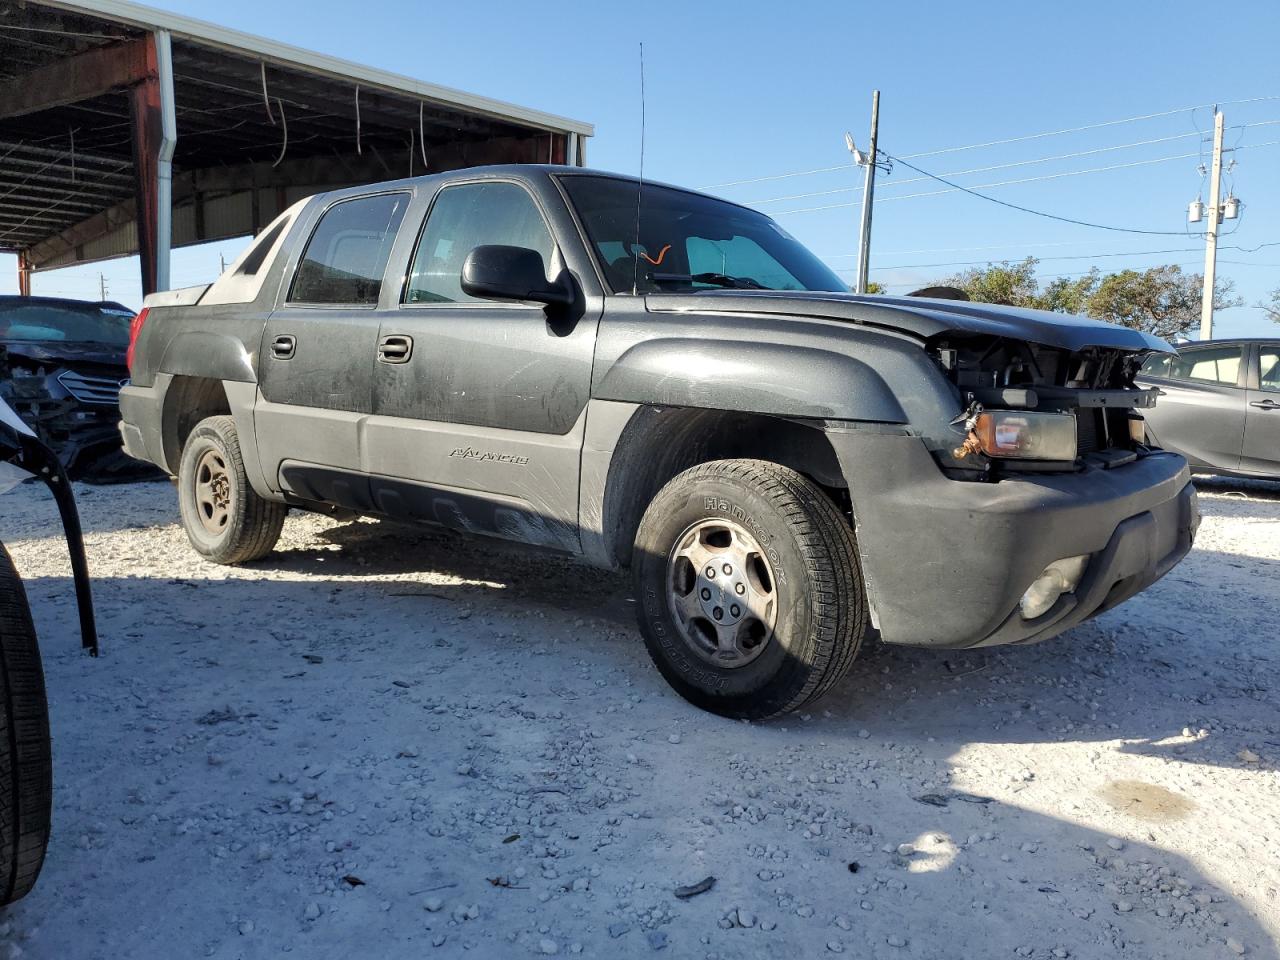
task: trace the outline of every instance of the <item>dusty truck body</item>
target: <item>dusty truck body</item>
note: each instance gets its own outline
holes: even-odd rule
[[[953,648],[1046,639],[1124,600],[1158,579],[1189,550],[1200,517],[1184,459],[1145,444],[1141,414],[1156,398],[1132,383],[1144,357],[1170,348],[1154,337],[1087,319],[950,301],[849,295],[831,271],[763,214],[700,194],[571,168],[513,166],[462,171],[316,196],[285,213],[213,286],[152,296],[134,328],[130,384],[121,394],[125,449],[176,474],[184,521],[195,549],[221,563],[258,559],[271,550],[287,509],[346,510],[438,524],[571,552],[596,566],[632,568],[642,634],[662,674],[690,701],[729,716],[768,717],[793,709],[829,690],[872,628],[887,642]]]

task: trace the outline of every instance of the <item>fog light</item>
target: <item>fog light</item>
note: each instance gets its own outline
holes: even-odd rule
[[[1074,592],[1084,574],[1089,558],[1087,554],[1058,560],[1048,565],[1023,595],[1019,603],[1023,619],[1033,620],[1045,614],[1063,594]]]

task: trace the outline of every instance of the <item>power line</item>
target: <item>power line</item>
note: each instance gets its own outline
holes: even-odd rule
[[[950,153],[1039,139],[1163,117],[1215,106],[1244,104],[1280,100],[1280,95],[1269,95],[1208,104],[1201,104],[1115,120],[1104,121],[1075,127],[971,144],[954,146],[906,155],[906,159],[916,159]],[[696,189],[709,190],[772,181],[835,171],[852,169],[848,163],[838,165],[732,181],[702,186]]]
[[[926,180],[934,180],[947,185],[952,189],[928,191],[902,195],[893,195],[875,199],[877,203],[943,195],[956,191],[967,192],[1006,206],[1016,207],[1016,205],[975,193],[974,190],[1002,186],[1015,185],[1136,167],[1195,157],[1195,153],[1182,154],[1058,173],[978,184],[973,187],[962,186],[944,178],[958,174],[941,175],[927,174],[921,177],[898,181],[898,185]],[[775,212],[771,216],[782,216],[859,206],[861,201],[844,202]],[[1252,149],[1280,145],[1280,140],[1239,146],[1237,150]],[[900,158],[895,158],[912,170],[920,170]],[[1170,231],[1168,235],[1190,235],[1185,230],[1180,232]],[[893,156],[884,151],[879,151],[886,156]],[[1147,232],[1149,231],[1127,231],[1123,232]]]
[[[1083,157],[1159,143],[1199,136],[1198,132],[1185,133],[1057,155],[948,172],[939,176],[960,176]],[[759,200],[742,201],[748,205],[760,205],[791,200],[853,192],[858,188],[852,186],[828,190]],[[1280,120],[1269,120],[1248,124],[1240,124],[1230,128],[1243,130],[1247,128],[1280,124]],[[923,181],[928,177],[915,177],[889,183],[885,186],[900,186]],[[1197,153],[1161,159],[1184,159],[1190,156],[1201,156]],[[1112,169],[1106,166],[1098,169]]]
[[[953,189],[992,203],[1022,212],[1066,223],[1117,232],[1151,235],[1185,236],[1187,231],[1162,231],[1121,227],[1099,224],[1040,211],[983,194],[972,188],[966,187],[917,167],[905,160],[882,151],[890,159],[931,179],[936,180]],[[891,199],[908,199],[915,194],[901,197],[883,198],[887,201]],[[1045,177],[1031,179],[1049,179]]]
[[[1014,137],[961,146],[936,149],[930,151],[907,155],[905,159],[917,159],[944,154],[1051,137],[1168,116],[1214,106],[1231,105],[1276,100],[1280,100],[1280,96],[1270,95],[1266,96],[1208,104],[1200,104],[1126,118],[1092,123],[1081,126]]]

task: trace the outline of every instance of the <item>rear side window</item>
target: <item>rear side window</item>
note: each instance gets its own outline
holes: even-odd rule
[[[385,270],[397,232],[409,202],[409,195],[398,193],[359,198],[338,203],[325,212],[310,239],[295,277],[289,299],[294,304],[373,305],[377,303]]]
[[[515,246],[533,250],[542,255],[544,268],[550,267],[554,246],[552,236],[535,202],[526,190],[516,184],[498,181],[457,185],[443,188],[432,206],[415,255],[405,293],[405,303],[444,303],[471,302],[476,300],[461,290],[461,271],[467,255],[478,246],[491,244]]]
[[[1242,348],[1239,344],[1215,348],[1189,351],[1171,360],[1169,371],[1165,376],[1174,379],[1231,386],[1237,385],[1242,355]]]
[[[1280,391],[1280,347],[1270,346],[1262,346],[1259,351],[1260,367],[1260,387],[1265,390]]]

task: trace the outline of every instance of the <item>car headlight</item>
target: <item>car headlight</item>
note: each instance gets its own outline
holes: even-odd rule
[[[1074,592],[1080,582],[1087,567],[1089,555],[1080,555],[1055,561],[1047,566],[1022,596],[1018,604],[1024,619],[1034,620],[1048,612],[1063,594]]]
[[[997,458],[1054,461],[1074,461],[1077,451],[1076,420],[1073,414],[1041,413],[1014,411],[986,411],[976,416],[972,432],[980,450],[988,456]]]

